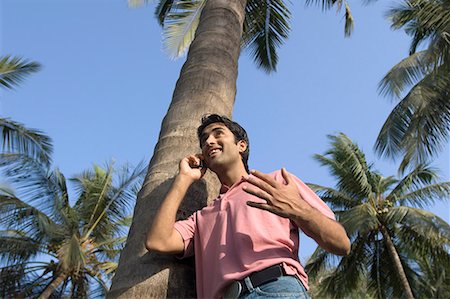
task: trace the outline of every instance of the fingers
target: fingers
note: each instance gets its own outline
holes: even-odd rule
[[[195,155],[191,155],[187,156],[188,162],[190,166],[190,167],[197,168],[202,168],[202,162],[201,164],[202,159],[202,155],[201,154],[197,154]]]
[[[288,173],[286,169],[283,167],[281,170],[282,175],[286,183],[286,185],[289,185],[291,181],[291,177],[290,173]]]
[[[247,201],[247,203],[246,204],[251,207],[256,208],[270,212],[274,214],[282,217],[286,217],[282,212],[278,211],[272,206],[268,205],[270,204],[251,202],[253,201]]]
[[[245,186],[245,185],[242,187],[244,191],[250,194],[260,198],[269,202],[271,201],[271,195],[262,189],[258,187],[259,188],[253,188],[249,186]]]
[[[276,187],[278,183],[278,182],[269,175],[268,175],[256,170],[251,170],[251,174],[265,182],[272,187]]]
[[[252,176],[248,177],[245,180],[252,185],[268,193],[268,194],[272,194],[272,189],[273,187],[266,182],[256,177],[250,177]]]
[[[267,204],[263,203],[259,203],[250,201],[247,201],[246,203],[248,206],[264,210],[269,211],[271,208],[271,206]]]

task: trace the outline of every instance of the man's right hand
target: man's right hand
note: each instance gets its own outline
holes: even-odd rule
[[[179,168],[179,175],[188,178],[193,182],[198,180],[202,178],[208,169],[203,165],[202,164],[202,157],[199,153],[198,155],[189,155],[184,158],[180,161]]]
[[[154,219],[152,226],[148,231],[145,245],[148,250],[163,253],[182,253],[184,250],[184,241],[179,232],[174,227],[176,220],[176,213],[190,185],[203,177],[207,170],[207,167],[200,167],[202,155],[189,155],[182,159],[179,164],[179,172],[172,184]]]

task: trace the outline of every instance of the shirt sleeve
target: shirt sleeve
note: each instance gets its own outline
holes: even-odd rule
[[[189,217],[185,220],[177,221],[174,225],[174,229],[178,231],[182,238],[184,242],[184,249],[183,253],[176,256],[181,259],[195,255],[194,254],[194,239],[196,228],[196,213],[195,213]]]
[[[297,185],[300,194],[303,199],[309,204],[320,212],[325,216],[333,220],[336,220],[335,216],[333,212],[319,196],[310,188],[306,184],[293,174],[289,173],[294,180]],[[281,171],[277,172],[277,181],[284,181]]]

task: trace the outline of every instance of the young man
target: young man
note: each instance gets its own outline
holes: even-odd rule
[[[180,254],[184,257],[195,255],[198,298],[219,298],[223,297],[258,298],[270,297],[297,298],[307,298],[307,276],[298,258],[299,242],[299,228],[326,250],[339,255],[347,255],[350,250],[350,242],[343,227],[334,220],[334,214],[316,194],[297,178],[283,169],[270,174],[264,174],[258,171],[248,172],[249,141],[245,130],[238,124],[225,117],[213,114],[203,118],[198,133],[202,154],[190,155],[181,160],[178,173],[156,216],[147,236],[146,246],[148,250],[166,253]],[[218,198],[210,205],[195,213],[186,220],[176,222],[176,213],[190,185],[201,178],[208,168],[215,173],[222,184]]]

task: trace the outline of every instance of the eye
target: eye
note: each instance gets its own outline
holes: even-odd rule
[[[214,135],[217,136],[219,136],[223,134],[223,130],[216,130]]]

